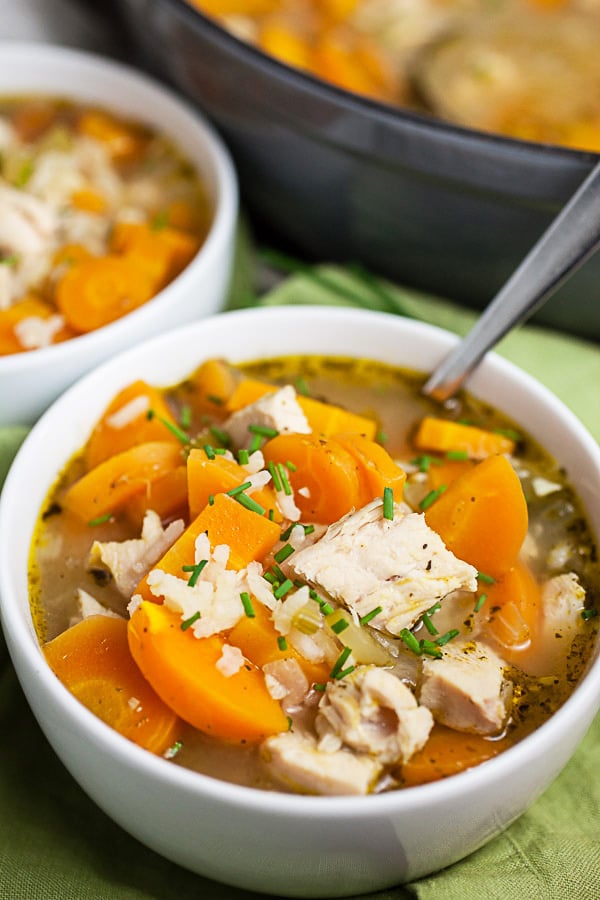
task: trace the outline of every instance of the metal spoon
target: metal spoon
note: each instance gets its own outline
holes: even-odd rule
[[[510,329],[524,321],[550,297],[569,275],[600,247],[600,164],[598,162],[575,193],[505,284],[491,301],[469,333],[437,367],[422,388],[423,393],[439,401],[446,401],[458,390],[484,356]]]

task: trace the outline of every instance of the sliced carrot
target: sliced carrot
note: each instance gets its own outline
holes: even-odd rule
[[[156,754],[162,754],[174,743],[181,729],[181,724],[176,715],[158,696],[143,676],[131,655],[128,645],[126,620],[100,615],[86,618],[43,646],[44,655],[50,667],[65,686],[84,706],[126,738]]]
[[[257,600],[253,605],[254,617],[244,616],[228,634],[227,641],[240,649],[245,656],[257,665],[261,667],[270,662],[291,658],[297,661],[308,680],[310,684],[326,682],[330,676],[331,666],[326,663],[313,663],[299,653],[287,641],[287,647],[283,650],[278,643],[278,635],[267,608]]]
[[[163,521],[179,518],[188,521],[187,482],[187,469],[185,465],[180,465],[166,473],[149,484],[146,491],[136,494],[129,499],[125,512],[129,521],[138,527],[142,524],[146,512],[151,509],[158,514]]]
[[[55,266],[62,266],[69,267],[83,261],[90,259],[93,255],[88,248],[81,244],[77,243],[69,243],[61,246],[55,253],[53,257],[53,262]]]
[[[472,460],[456,460],[439,458],[441,459],[433,459],[427,470],[428,474],[428,485],[430,490],[437,490],[443,486],[447,487],[460,476],[467,473],[476,463]]]
[[[358,472],[360,484],[360,506],[378,497],[382,497],[386,487],[391,488],[396,502],[400,503],[403,498],[403,491],[406,478],[406,474],[402,468],[396,464],[389,454],[381,445],[358,434],[337,434],[332,437],[331,441],[339,444],[352,455],[358,464]]]
[[[55,289],[55,302],[69,323],[77,332],[86,333],[111,323],[139,307],[153,296],[157,288],[153,278],[132,260],[124,256],[108,255],[101,257],[93,257],[69,268],[58,282]]]
[[[509,661],[516,662],[523,651],[529,649],[534,641],[538,630],[538,620],[541,609],[541,598],[540,587],[528,566],[519,559],[513,567],[494,583],[485,587],[486,600],[481,613],[488,613],[485,629],[502,648],[502,655]]]
[[[209,458],[203,449],[195,448],[190,451],[187,461],[189,513],[191,518],[195,518],[216,494],[226,492],[244,483],[248,478],[248,472],[237,463],[220,455],[216,455],[214,459]],[[251,492],[250,496],[265,510],[264,515],[270,515],[275,521],[281,521],[281,516],[276,507],[275,496],[272,487],[266,486]]]
[[[285,466],[288,479],[294,492],[294,501],[301,512],[301,519],[328,525],[360,505],[359,463],[341,444],[310,434],[281,434],[265,443],[263,453],[266,461]],[[291,463],[293,467],[287,467],[287,463]]]
[[[186,232],[169,226],[154,228],[147,224],[122,221],[115,225],[111,239],[111,249],[116,253],[125,255],[135,260],[139,265],[152,274],[158,286],[162,287],[178,275],[188,264],[199,249],[200,239]]]
[[[310,68],[311,58],[311,47],[309,41],[300,34],[298,30],[293,28],[282,19],[273,18],[266,21],[260,31],[258,39],[258,45],[263,51],[292,66],[305,69]]]
[[[182,630],[180,617],[164,606],[143,601],[129,619],[128,638],[132,655],[144,676],[159,696],[179,717],[203,732],[224,740],[256,742],[269,735],[288,730],[288,722],[278,702],[273,699],[266,688],[264,676],[259,668],[247,661],[233,674],[225,676],[217,666],[223,652],[224,640],[216,635],[206,638],[196,638],[191,630]]]
[[[376,422],[372,419],[346,410],[341,407],[301,395],[297,395],[297,400],[307,419],[311,430],[319,436],[329,437],[338,433],[354,433],[361,434],[372,440],[375,436],[377,428]],[[234,412],[256,401],[266,394],[278,389],[276,385],[266,383],[256,379],[244,378],[237,386],[227,401],[227,408],[229,412]]]
[[[135,495],[145,493],[148,489],[149,485],[163,477],[166,473],[180,466],[182,460],[180,447],[168,442],[148,442],[114,455],[88,472],[65,491],[61,501],[63,507],[85,522],[90,521],[100,516],[117,512]]]
[[[81,115],[77,123],[77,129],[80,133],[99,141],[105,145],[114,160],[120,162],[132,162],[141,158],[148,145],[148,135],[140,128],[120,120],[108,113],[101,110],[88,110]]]
[[[527,505],[518,476],[505,456],[495,455],[483,460],[453,482],[425,512],[426,521],[442,538],[447,547],[458,557],[470,563],[480,571],[496,578],[502,577],[515,563],[528,528]]]
[[[188,380],[192,389],[191,400],[196,408],[201,412],[208,413],[220,419],[225,418],[229,412],[228,402],[234,391],[238,378],[234,369],[222,359],[209,359],[202,363]]]
[[[473,459],[481,459],[494,454],[504,453],[511,454],[515,447],[515,442],[503,434],[483,429],[478,427],[431,416],[426,416],[421,420],[414,439],[414,444],[418,449],[433,451],[440,453],[455,452],[463,452]]]
[[[77,209],[95,214],[100,214],[106,211],[107,205],[105,197],[99,192],[91,188],[83,188],[74,192],[71,196],[71,202]]]
[[[110,402],[92,432],[85,449],[85,462],[88,470],[93,468],[114,454],[122,452],[138,444],[156,441],[172,443],[181,447],[181,443],[165,422],[175,426],[176,422],[162,393],[143,380],[138,379],[119,391]],[[155,414],[150,419],[148,415],[149,409]]]
[[[261,560],[272,548],[279,539],[280,533],[280,526],[265,517],[245,508],[235,500],[225,494],[216,494],[213,503],[206,506],[154,567],[181,578],[184,566],[193,565],[195,561],[195,543],[198,536],[203,533],[207,534],[211,548],[224,544],[230,547],[228,567],[234,569],[242,569],[253,560]],[[145,576],[137,587],[135,593],[139,593],[144,599],[156,601],[160,599],[155,597],[150,590]]]
[[[7,309],[0,310],[0,356],[23,352],[32,349],[23,345],[18,334],[18,326],[28,319],[36,319],[47,320],[57,312],[51,306],[35,294],[27,294],[23,299]],[[76,336],[75,331],[63,324],[53,335],[52,343],[57,343]]]
[[[407,787],[433,782],[473,767],[506,749],[512,744],[508,738],[497,740],[487,740],[480,736],[458,732],[439,724],[435,724],[424,747],[413,755],[402,767],[402,781]]]

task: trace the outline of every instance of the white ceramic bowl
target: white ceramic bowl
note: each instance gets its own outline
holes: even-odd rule
[[[167,134],[194,165],[205,182],[215,211],[212,227],[200,251],[183,272],[154,298],[132,313],[99,330],[47,348],[0,357],[0,424],[31,424],[50,403],[82,374],[117,352],[153,335],[218,311],[222,306],[228,287],[232,264],[238,201],[237,178],[227,149],[215,131],[203,117],[161,84],[125,65],[90,53],[38,43],[0,42],[0,95],[51,95],[96,104],[152,126]]]
[[[84,378],[53,405],[33,429],[12,466],[0,502],[0,584],[2,624],[18,676],[41,727],[76,780],[113,819],[147,845],[172,860],[203,875],[247,889],[288,896],[343,896],[379,889],[435,871],[469,854],[508,826],[541,794],[568,761],[600,706],[600,660],[598,652],[588,672],[566,704],[536,732],[496,758],[446,780],[393,793],[363,797],[312,797],[270,793],[225,783],[183,769],[139,749],[93,716],[69,694],[47,667],[34,634],[28,601],[27,568],[32,532],[41,505],[62,464],[81,446],[109,398],[130,380],[140,377],[162,386],[178,382],[207,356],[222,355],[235,362],[279,354],[316,353],[364,357],[429,371],[455,343],[455,337],[430,326],[383,314],[345,309],[293,307],[229,312],[171,332],[120,355]],[[471,381],[472,392],[507,412],[564,463],[585,504],[595,533],[600,533],[600,448],[570,412],[539,383],[499,357],[489,355]]]

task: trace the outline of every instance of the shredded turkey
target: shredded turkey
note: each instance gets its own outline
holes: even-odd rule
[[[280,389],[266,394],[254,402],[233,413],[224,423],[223,428],[229,435],[235,447],[240,448],[248,447],[252,441],[253,435],[249,429],[250,425],[271,428],[280,433],[310,433],[311,430],[305,415],[297,401],[295,390],[290,384]]]
[[[380,607],[380,611],[370,622],[371,626],[396,635],[405,627],[409,627],[435,602],[455,590],[475,591],[477,586],[477,570],[456,557],[446,548],[438,534],[428,527],[422,514],[405,512],[402,506],[394,504],[394,519],[384,518],[382,499],[376,499],[358,511],[350,513],[329,527],[323,537],[308,548],[299,550],[290,560],[290,566],[296,575],[303,578],[361,617]]]

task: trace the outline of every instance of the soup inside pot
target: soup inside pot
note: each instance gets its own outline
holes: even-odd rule
[[[600,576],[597,547],[565,472],[544,449],[504,415],[466,393],[444,410],[419,393],[423,375],[366,360],[286,356],[237,367],[216,359],[206,361],[181,384],[161,390],[137,380],[114,397],[82,451],[67,464],[42,509],[31,555],[30,583],[33,618],[50,667],[85,705],[128,738],[178,764],[229,781],[266,789],[332,795],[390,791],[442,778],[484,762],[537,729],[567,699],[585,669],[596,635]]]

